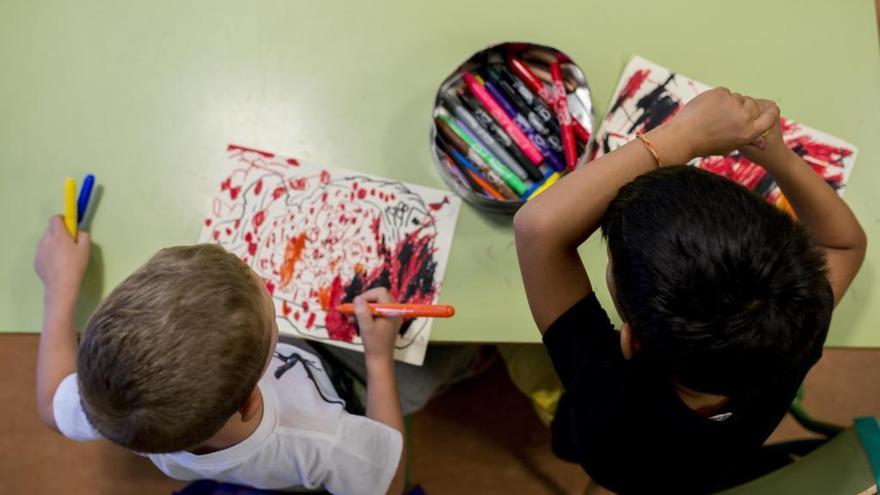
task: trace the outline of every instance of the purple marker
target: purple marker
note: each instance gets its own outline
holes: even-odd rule
[[[551,150],[546,142],[530,125],[525,117],[521,115],[490,81],[484,81],[484,87],[504,111],[517,126],[539,150],[544,158],[552,167],[558,171],[565,170],[565,165],[561,157],[556,154]]]

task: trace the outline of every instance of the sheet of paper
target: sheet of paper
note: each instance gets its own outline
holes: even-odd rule
[[[234,145],[227,148],[227,164],[218,176],[225,175],[211,204],[199,240],[219,244],[249,265],[265,282],[274,299],[280,333],[363,351],[363,346],[355,324],[332,308],[371,287],[386,286],[400,302],[433,303],[437,302],[461,201],[449,192],[408,184],[355,171],[304,163],[296,159]],[[419,318],[405,322],[395,346],[395,359],[419,365],[423,362],[433,319]]]
[[[591,151],[591,160],[611,151],[635,138],[636,132],[645,132],[668,120],[684,106],[689,100],[710,87],[664,68],[635,55],[626,67],[616,89],[607,113],[595,137]],[[782,122],[783,136],[787,145],[792,149],[839,193],[843,194],[855,161],[857,149],[854,145],[783,117]],[[731,155],[706,157],[693,160],[690,164],[729,178],[756,192],[772,203],[781,205],[784,200],[778,187],[771,176],[762,168],[754,164],[735,151]]]

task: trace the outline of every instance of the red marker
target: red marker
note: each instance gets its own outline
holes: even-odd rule
[[[555,105],[553,96],[543,83],[523,61],[514,57],[508,57],[507,61],[508,65],[513,72],[550,107],[554,109]],[[588,142],[590,138],[590,132],[586,130],[580,122],[575,119],[571,119],[575,134],[580,141],[584,143]]]
[[[577,151],[571,117],[568,108],[567,95],[563,80],[559,62],[553,62],[550,66],[551,75],[553,82],[555,97],[555,109],[560,125],[562,136],[566,166],[569,171],[574,170],[577,162]]]
[[[544,160],[540,151],[525,135],[509,117],[483,86],[479,84],[475,77],[470,72],[464,72],[463,77],[464,81],[468,89],[480,102],[498,123],[502,128],[513,140],[531,162],[536,165],[540,164]]]
[[[447,305],[411,304],[397,303],[368,303],[372,315],[382,317],[392,317],[413,318],[422,317],[445,318],[451,317],[456,313],[453,306]],[[338,305],[335,309],[340,312],[347,315],[355,315],[354,305],[350,303]]]

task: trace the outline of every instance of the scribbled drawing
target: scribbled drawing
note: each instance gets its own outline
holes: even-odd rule
[[[679,111],[688,101],[710,87],[636,56],[627,65],[612,99],[611,104],[592,145],[590,159],[594,159],[623,145],[635,138],[636,132],[646,132],[667,121]],[[785,143],[842,196],[854,164],[857,151],[856,147],[839,139],[782,117],[781,124]],[[697,158],[689,164],[729,178],[756,192],[769,201],[785,208],[787,204],[773,178],[761,167],[753,163],[736,151],[728,155]]]
[[[437,300],[460,204],[459,200],[448,193],[356,172],[301,163],[297,160],[230,144],[226,155],[235,168],[221,184],[203,228],[200,241],[219,243],[246,262],[264,281],[275,302],[277,319],[281,333],[325,342],[333,345],[362,350],[362,344],[353,320],[332,309],[369,288],[386,286],[400,302],[432,303]],[[395,358],[415,364],[422,364],[432,322],[425,317],[404,322],[395,347]]]

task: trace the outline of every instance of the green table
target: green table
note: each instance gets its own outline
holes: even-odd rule
[[[5,227],[0,262],[0,330],[38,331],[41,305],[40,284],[32,269],[33,248],[50,214],[61,211],[62,178],[94,172],[104,189],[92,228],[96,246],[79,313],[81,322],[98,299],[160,247],[194,242],[222,169],[225,144],[232,142],[442,188],[427,149],[431,104],[439,82],[472,52],[497,41],[530,40],[565,50],[586,71],[600,116],[628,58],[636,53],[704,82],[776,99],[787,116],[855,143],[860,149],[846,198],[873,239],[880,233],[880,166],[880,69],[874,7],[870,0],[835,2],[820,0],[790,2],[787,6],[756,0],[733,2],[637,2],[571,1],[563,14],[552,14],[539,2],[415,2],[398,0],[379,7],[370,2],[275,1],[235,2],[130,2],[6,0],[0,3],[0,159],[2,170],[0,222]],[[538,341],[524,297],[516,262],[509,217],[490,216],[462,208],[441,298],[459,309],[455,319],[437,322],[432,337],[438,341]],[[871,244],[865,265],[835,317],[828,344],[840,346],[880,346],[880,335],[871,324],[880,318],[876,281],[880,267],[877,244]],[[593,239],[582,250],[594,280],[603,281],[604,248]],[[608,291],[598,282],[599,298],[610,308]]]

